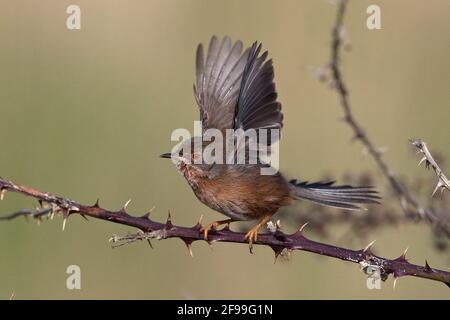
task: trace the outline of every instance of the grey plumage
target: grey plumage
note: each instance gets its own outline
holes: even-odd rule
[[[200,116],[204,128],[229,129],[258,129],[262,128],[271,129],[276,128],[281,130],[283,117],[281,111],[281,104],[276,101],[277,97],[273,80],[274,76],[272,60],[266,61],[267,51],[260,55],[261,45],[256,42],[242,53],[242,41],[236,41],[233,46],[230,37],[224,37],[221,43],[214,35],[210,42],[206,60],[204,61],[203,47],[200,43],[197,49],[196,60],[196,82],[194,86],[194,92],[200,111]]]
[[[281,110],[281,105],[277,100],[277,94],[275,89],[273,65],[271,60],[265,61],[268,55],[267,50],[260,56],[261,44],[255,42],[250,49],[249,57],[244,71],[238,103],[238,108],[236,118],[236,128],[251,129],[282,129],[283,116]]]
[[[380,203],[376,200],[380,199],[375,190],[371,186],[363,187],[353,187],[349,185],[334,186],[334,182],[317,182],[313,183],[303,182],[297,182],[297,180],[291,180],[290,182],[292,186],[293,192],[297,199],[304,199],[328,206],[353,210],[358,210],[362,208],[358,204]]]
[[[200,110],[200,120],[202,121],[204,129],[213,128],[221,130],[233,128],[237,102],[239,95],[242,77],[247,60],[249,49],[242,53],[242,42],[238,41],[231,47],[231,38],[225,37],[220,44],[217,37],[213,36],[210,43],[206,60],[204,62],[203,46],[200,44],[197,49],[196,64],[196,83],[194,86],[194,94]]]

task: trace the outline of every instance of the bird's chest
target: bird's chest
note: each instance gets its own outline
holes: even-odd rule
[[[273,213],[280,207],[280,198],[279,189],[275,189],[264,187],[265,184],[260,180],[259,176],[249,179],[244,176],[229,174],[218,175],[213,178],[195,176],[195,178],[188,180],[195,194],[200,201],[209,207],[230,217],[237,220],[246,220],[255,219],[269,211]]]

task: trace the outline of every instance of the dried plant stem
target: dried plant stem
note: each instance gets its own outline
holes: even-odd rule
[[[150,212],[138,217],[129,215],[126,211],[127,202],[119,211],[111,211],[100,207],[98,202],[93,205],[84,205],[67,198],[57,196],[32,188],[20,185],[0,177],[0,189],[3,193],[12,192],[22,194],[37,199],[40,203],[49,205],[50,210],[45,213],[50,217],[57,213],[62,214],[64,219],[63,226],[65,226],[69,215],[76,214],[113,222],[137,228],[143,231],[137,234],[120,237],[115,236],[110,239],[116,243],[122,244],[139,240],[178,238],[184,241],[191,253],[191,244],[195,241],[204,240],[200,222],[192,227],[185,227],[173,225],[171,221],[170,215],[165,223],[156,222],[150,219]],[[391,273],[396,279],[403,276],[410,276],[443,282],[450,287],[450,272],[432,268],[426,263],[422,266],[412,264],[407,261],[404,253],[395,259],[388,259],[373,254],[371,250],[372,243],[363,249],[355,250],[329,245],[306,238],[301,227],[296,233],[289,235],[278,230],[264,234],[260,234],[255,244],[269,246],[274,250],[276,256],[280,255],[284,250],[297,250],[306,251],[359,264],[365,272],[368,268],[377,268],[380,272],[380,276],[384,281]],[[245,233],[235,232],[226,227],[224,229],[210,232],[208,242],[225,242],[246,244]],[[31,216],[42,219],[42,215],[37,215],[28,210],[23,210],[2,218],[8,220],[22,216]]]
[[[340,97],[341,105],[343,109],[345,122],[350,126],[354,133],[354,138],[358,140],[363,144],[377,164],[383,174],[388,180],[390,184],[400,199],[401,204],[405,212],[409,213],[408,206],[412,207],[413,211],[423,218],[442,229],[450,237],[450,225],[440,219],[439,215],[435,214],[432,209],[422,206],[415,196],[400,182],[388,164],[383,158],[382,154],[372,141],[363,128],[355,118],[353,114],[349,99],[349,92],[343,78],[339,63],[342,43],[341,32],[343,28],[343,22],[348,1],[346,0],[340,0],[338,6],[336,20],[332,32],[332,46],[330,63],[329,64],[336,89]]]
[[[419,163],[419,166],[423,162],[425,162],[426,168],[432,168],[436,175],[438,179],[437,184],[432,194],[432,197],[439,190],[443,191],[446,190],[450,191],[450,180],[446,176],[437,163],[428,148],[426,143],[420,139],[410,139],[411,144],[415,146],[423,156]]]

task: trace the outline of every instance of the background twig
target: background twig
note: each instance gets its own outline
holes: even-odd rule
[[[415,146],[423,156],[419,163],[419,166],[423,162],[425,162],[426,168],[432,168],[438,178],[438,182],[432,194],[432,196],[440,189],[442,193],[445,189],[450,191],[450,181],[443,172],[435,160],[428,148],[425,142],[420,139],[411,139],[411,144]]]
[[[352,129],[354,133],[354,138],[361,141],[377,164],[383,174],[387,178],[400,200],[400,203],[404,211],[408,214],[410,213],[409,207],[413,209],[413,213],[427,220],[444,231],[450,238],[450,226],[447,221],[442,221],[439,216],[430,208],[422,206],[413,194],[400,182],[387,162],[383,159],[382,154],[372,141],[360,124],[355,118],[352,111],[349,99],[349,92],[343,78],[339,64],[340,60],[340,53],[342,45],[342,37],[343,23],[348,1],[349,0],[341,0],[338,4],[336,20],[332,32],[332,46],[330,62],[329,64],[334,82],[334,85],[340,97],[341,105],[344,111],[344,120]]]

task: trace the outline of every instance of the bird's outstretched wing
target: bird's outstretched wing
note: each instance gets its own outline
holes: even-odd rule
[[[242,77],[248,60],[249,49],[242,53],[243,45],[241,41],[236,41],[233,45],[230,37],[225,37],[220,43],[216,36],[212,36],[205,62],[202,43],[198,45],[196,56],[196,82],[194,85],[194,94],[200,110],[200,120],[202,121],[203,129],[215,128],[221,130],[234,128],[234,123],[236,112],[236,108],[241,88]]]
[[[241,84],[241,88],[238,100],[237,110],[235,122],[235,129],[243,128],[244,130],[253,129],[257,130],[262,129],[277,129],[281,132],[283,117],[281,110],[281,105],[277,100],[277,94],[275,89],[273,63],[271,59],[266,61],[268,53],[267,51],[260,55],[261,45],[255,42],[250,49]],[[276,141],[267,141],[269,145]]]
[[[256,42],[242,53],[243,45],[241,41],[236,41],[233,45],[230,37],[224,37],[221,42],[214,35],[211,39],[205,62],[202,44],[198,45],[196,57],[196,82],[194,86],[194,94],[200,110],[200,119],[203,125],[203,129],[213,128],[221,130],[228,129],[241,129],[245,130],[252,129],[281,129],[283,117],[281,110],[281,105],[277,100],[277,94],[275,90],[273,65],[271,60],[266,61],[267,51],[260,55],[261,45]]]

